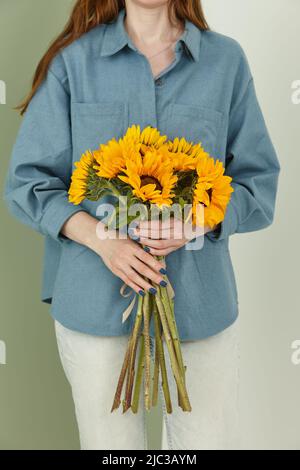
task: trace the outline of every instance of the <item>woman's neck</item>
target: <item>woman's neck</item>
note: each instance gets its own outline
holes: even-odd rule
[[[183,24],[178,24],[175,28],[170,22],[168,16],[168,9],[166,5],[150,8],[135,5],[128,1],[126,7],[126,13],[124,23],[127,32],[136,46],[141,50],[149,54],[153,54],[174,41],[183,31]]]

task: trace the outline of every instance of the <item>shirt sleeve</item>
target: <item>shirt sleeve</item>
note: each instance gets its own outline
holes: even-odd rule
[[[255,231],[265,228],[271,224],[273,220],[280,165],[268,132],[256,94],[255,86],[245,57],[243,62],[244,74],[237,76],[238,91],[235,90],[229,117],[228,135],[225,168],[225,173],[233,178],[232,185],[234,189],[223,221],[215,231],[208,232],[206,236],[215,241],[224,239],[235,233],[239,233]]]
[[[39,232],[52,238],[61,243],[69,240],[59,233],[66,220],[76,212],[83,210],[82,206],[75,206],[68,202],[68,190],[72,169],[72,145],[70,123],[70,96],[67,88],[50,68],[45,79],[32,99],[22,121],[13,150],[5,185],[4,197],[11,213],[22,222]]]

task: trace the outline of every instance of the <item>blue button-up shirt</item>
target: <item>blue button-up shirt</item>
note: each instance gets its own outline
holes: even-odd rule
[[[238,303],[235,279],[228,246],[228,239],[233,233],[258,230],[269,226],[273,219],[278,176],[280,167],[257,100],[253,80],[245,54],[237,41],[211,31],[200,31],[191,21],[185,21],[185,30],[176,44],[175,60],[154,78],[148,59],[133,45],[124,27],[124,10],[120,10],[115,22],[100,25],[84,35],[59,53],[52,62],[46,78],[31,101],[21,125],[13,151],[6,187],[6,198],[11,211],[15,216],[45,236],[45,252],[42,300],[51,303],[51,314],[66,327],[94,335],[122,335],[130,332],[134,314],[122,325],[121,313],[130,302],[118,293],[123,282],[110,271],[95,252],[62,236],[59,232],[65,221],[77,211],[84,210],[95,216],[98,202],[85,201],[78,207],[68,202],[67,193],[74,162],[89,148],[94,149],[113,137],[120,138],[132,124],[157,127],[171,139],[181,135],[195,143],[201,141],[205,149],[214,157],[223,161],[228,175],[232,176],[234,189],[221,230],[205,235],[203,248],[199,250],[187,250],[183,247],[167,256],[168,275],[175,291],[175,312],[181,340],[201,339],[218,333],[234,322],[238,314]]]

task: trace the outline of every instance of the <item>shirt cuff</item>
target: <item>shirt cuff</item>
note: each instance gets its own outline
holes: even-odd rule
[[[84,210],[80,205],[76,206],[69,202],[66,194],[61,194],[55,198],[47,209],[43,216],[41,220],[41,228],[43,232],[51,237],[58,242],[63,243],[69,242],[70,240],[62,234],[60,233],[62,228],[64,224],[70,217],[76,213]]]
[[[227,207],[224,220],[218,225],[217,229],[206,233],[206,235],[210,240],[215,241],[219,241],[224,239],[228,237],[236,232],[238,227],[238,215],[236,210],[232,202],[230,202]]]

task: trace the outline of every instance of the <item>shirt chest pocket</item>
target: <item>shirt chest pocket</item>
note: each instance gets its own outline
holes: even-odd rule
[[[167,129],[168,137],[173,140],[176,136],[183,137],[187,140],[192,142],[195,144],[201,142],[205,150],[213,157],[221,159],[221,155],[218,155],[219,151],[219,142],[220,130],[222,122],[223,114],[216,110],[195,105],[191,105],[178,103],[170,103],[168,111]]]
[[[101,143],[105,143],[114,137],[118,140],[126,131],[128,124],[128,107],[126,102],[117,101],[103,101],[95,103],[72,103],[71,120],[72,118],[72,134],[74,157],[75,161],[79,159],[82,153],[89,149],[93,150],[98,148]]]

